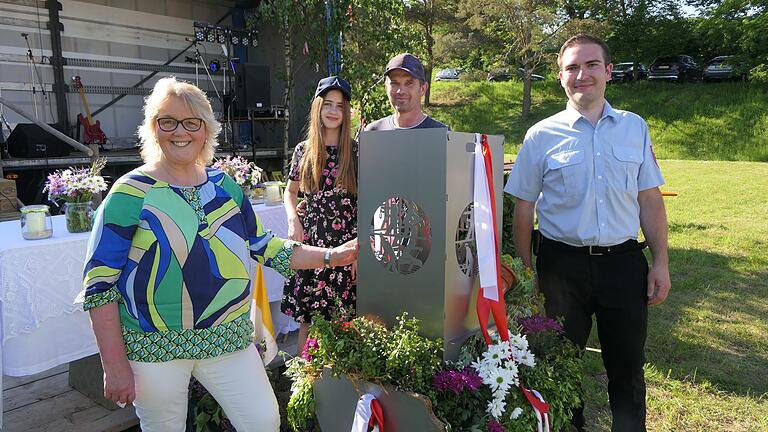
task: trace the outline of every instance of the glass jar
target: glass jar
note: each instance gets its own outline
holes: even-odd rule
[[[64,204],[64,209],[67,231],[71,233],[90,232],[92,228],[92,223],[93,209],[91,200],[86,202],[68,202]]]
[[[265,205],[282,205],[282,196],[281,191],[280,182],[274,181],[264,182],[265,189]]]
[[[251,187],[246,185],[242,185],[240,186],[243,193],[243,196],[244,200],[250,200],[252,192],[252,189],[250,188]]]
[[[252,189],[251,190],[251,203],[254,204],[260,204],[264,202],[265,196],[265,190],[263,187],[257,186]]]
[[[42,239],[48,238],[52,236],[53,230],[49,206],[45,205],[29,205],[21,208],[21,217],[20,221],[21,227],[22,237],[29,240]]]

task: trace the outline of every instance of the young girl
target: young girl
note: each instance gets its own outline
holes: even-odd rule
[[[357,237],[357,164],[358,152],[357,143],[351,139],[350,120],[351,87],[348,82],[338,76],[330,76],[319,81],[311,107],[307,140],[298,144],[294,150],[284,202],[288,221],[288,238],[310,245],[331,248]],[[299,353],[303,349],[307,336],[312,314],[318,312],[328,320],[337,315],[346,318],[354,317],[356,300],[356,262],[349,266],[299,271],[286,282],[281,308],[283,312],[300,323],[298,346]],[[299,191],[303,192],[307,203],[305,216],[300,219],[296,212]]]

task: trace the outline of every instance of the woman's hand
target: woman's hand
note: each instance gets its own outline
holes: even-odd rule
[[[135,383],[133,373],[129,363],[127,361],[118,365],[109,366],[107,365],[104,366],[104,397],[109,400],[121,405],[132,404],[136,397],[135,388]]]
[[[353,284],[357,283],[357,269],[358,265],[357,264],[357,260],[355,260],[351,265],[351,276],[352,282]]]
[[[358,244],[357,237],[331,250],[331,266],[343,266],[356,263],[358,252]]]
[[[304,231],[300,219],[296,218],[289,218],[288,223],[288,229],[287,234],[289,239],[292,240],[302,242],[304,241]]]

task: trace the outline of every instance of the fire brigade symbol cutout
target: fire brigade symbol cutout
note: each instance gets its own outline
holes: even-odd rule
[[[460,217],[456,232],[456,240],[455,242],[456,256],[459,267],[464,275],[470,278],[477,276],[479,271],[478,262],[477,246],[475,238],[475,233],[473,217],[473,203],[470,203],[463,211]]]
[[[371,221],[371,228],[370,243],[375,257],[389,272],[407,275],[414,273],[422,268],[428,259],[431,250],[432,240],[431,228],[427,217],[423,210],[414,202],[404,198],[393,197],[384,201],[375,211]]]

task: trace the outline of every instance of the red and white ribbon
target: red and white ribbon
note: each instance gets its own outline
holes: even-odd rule
[[[384,417],[382,408],[379,402],[374,395],[369,393],[362,396],[359,400],[356,408],[354,421],[352,427],[351,432],[367,432],[370,427],[374,428],[374,432],[378,426],[378,432],[384,432]]]
[[[502,288],[497,233],[497,213],[494,190],[493,177],[493,168],[487,135],[476,134],[474,164],[473,219],[478,257],[478,263],[481,289],[478,295],[477,311],[481,329],[487,344],[492,344],[488,330],[489,314],[492,314],[499,334],[502,340],[509,341],[509,336]]]
[[[533,389],[526,389],[521,382],[519,386],[535,412],[538,421],[537,428],[537,432],[550,432],[551,417],[549,413],[550,406],[545,401],[539,392]]]

